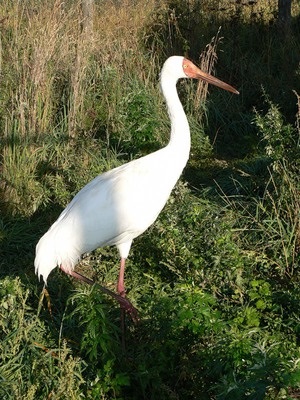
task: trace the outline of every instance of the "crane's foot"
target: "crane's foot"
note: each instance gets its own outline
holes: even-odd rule
[[[138,312],[137,310],[127,298],[120,296],[116,295],[119,297],[117,298],[115,297],[119,303],[121,308],[121,310],[123,310],[128,314],[129,314],[131,318],[134,323],[138,323],[140,320],[139,315],[138,317]]]
[[[61,265],[61,270],[71,276],[84,282],[90,285],[94,285],[94,284],[104,293],[112,297],[116,300],[117,300],[120,305],[121,309],[125,311],[131,318],[134,323],[138,323],[140,319],[139,318],[137,309],[135,308],[129,300],[122,295],[113,292],[105,287],[100,285],[89,278],[77,272],[73,271],[69,271],[65,270]]]

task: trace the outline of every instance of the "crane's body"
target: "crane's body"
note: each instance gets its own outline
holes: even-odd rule
[[[188,122],[176,90],[176,83],[179,78],[192,78],[203,79],[232,92],[238,93],[234,88],[203,72],[183,57],[173,56],[166,61],[161,72],[161,88],[166,101],[171,122],[171,133],[170,140],[167,146],[153,153],[120,166],[98,176],[86,185],[73,199],[38,243],[36,248],[35,271],[46,281],[50,272],[58,266],[71,275],[82,254],[107,245],[117,245],[121,258],[121,270],[118,288],[119,292],[123,291],[123,280],[125,260],[128,256],[133,239],[140,235],[153,223],[164,206],[171,192],[188,160],[190,147],[190,132]]]
[[[40,240],[37,246],[35,263],[38,268],[38,272],[46,280],[50,272],[58,265],[63,265],[65,269],[70,271],[74,269],[82,254],[107,245],[116,245],[122,258],[127,258],[132,240],[142,233],[153,223],[164,206],[180,174],[183,167],[179,162],[174,170],[171,163],[165,163],[163,167],[159,163],[160,158],[169,150],[164,148],[143,158],[135,160],[98,176],[84,187],[73,199],[61,214],[57,220]],[[169,179],[172,171],[172,180]]]

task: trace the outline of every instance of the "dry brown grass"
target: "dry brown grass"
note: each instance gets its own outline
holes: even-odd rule
[[[73,136],[81,118],[85,111],[84,106],[85,95],[88,90],[87,73],[100,67],[110,65],[120,70],[120,75],[131,70],[143,71],[144,61],[141,52],[142,31],[148,17],[154,6],[154,1],[132,3],[128,0],[118,7],[112,2],[106,2],[96,8],[93,34],[89,35],[82,31],[80,1],[64,6],[60,1],[40,2],[14,2],[1,5],[0,13],[5,16],[2,23],[3,35],[1,50],[1,72],[7,78],[6,94],[7,110],[4,134],[9,134],[15,128],[23,136],[42,133],[53,129],[55,117],[61,100],[60,96],[67,93],[69,97],[66,111],[69,135]]]
[[[217,47],[222,39],[220,36],[220,27],[218,32],[212,39],[210,43],[206,46],[205,50],[201,53],[200,58],[200,68],[204,71],[210,74],[213,74],[214,67],[218,59],[217,54]],[[199,109],[200,105],[204,103],[206,100],[208,92],[208,83],[201,80],[199,80],[197,86],[197,90],[194,102],[195,109]]]
[[[153,75],[154,59],[143,54],[144,27],[147,23],[149,13],[153,10],[154,0],[149,1],[145,4],[141,1],[134,2],[126,1],[118,8],[113,1],[99,4],[94,12],[94,32],[82,31],[81,2],[43,1],[32,1],[25,2],[2,2],[0,6],[0,14],[5,17],[0,22],[2,33],[0,45],[0,72],[2,76],[0,84],[0,121],[3,120],[0,132],[0,138],[4,139],[1,151],[1,201],[10,213],[19,212],[30,215],[48,197],[41,185],[37,183],[38,168],[49,156],[46,144],[55,133],[61,133],[75,139],[92,127],[97,126],[101,113],[102,124],[108,131],[107,135],[108,139],[111,131],[118,129],[118,109],[120,101],[128,91],[129,82],[135,77],[143,81]],[[71,149],[53,143],[51,152],[61,154],[68,152],[71,164]]]

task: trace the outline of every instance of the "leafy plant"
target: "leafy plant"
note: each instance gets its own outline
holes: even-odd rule
[[[259,130],[260,135],[262,135],[262,142],[263,140],[266,155],[272,159],[274,169],[281,167],[278,164],[289,162],[291,165],[298,162],[299,156],[299,139],[300,131],[295,129],[291,124],[284,123],[283,116],[278,107],[271,102],[265,94],[266,101],[269,109],[265,115],[260,114],[256,111],[254,121]]]

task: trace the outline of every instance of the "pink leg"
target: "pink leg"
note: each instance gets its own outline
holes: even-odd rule
[[[117,286],[117,290],[120,296],[126,300],[126,292],[124,283],[125,265],[126,259],[121,257],[119,275]],[[125,322],[125,315],[124,308],[121,307],[121,316],[120,314],[121,322],[121,329],[122,335],[121,333],[122,349],[122,350],[124,354],[126,349],[125,334],[126,327]]]
[[[124,281],[125,258],[124,260],[123,273],[123,280],[121,279],[123,283],[123,289],[120,293],[120,294],[115,293],[105,287],[100,285],[96,283],[92,280],[77,272],[73,271],[65,270],[63,266],[61,264],[60,269],[65,273],[90,285],[97,285],[97,286],[101,291],[117,300],[119,303],[121,308],[127,312],[128,312],[132,319],[135,323],[139,321],[139,319],[137,311],[135,308],[128,299],[125,298]],[[118,284],[118,290],[119,288],[119,282]],[[122,259],[121,261],[121,266],[122,264]],[[120,276],[121,274],[121,269],[120,271]]]
[[[121,258],[120,266],[119,277],[117,287],[118,292],[120,295],[120,296],[124,297],[126,296],[126,292],[124,284],[124,280],[125,266],[126,259],[125,258]]]

